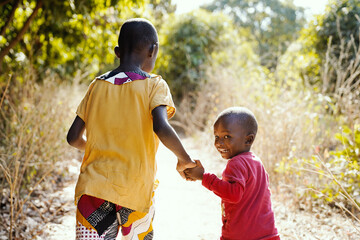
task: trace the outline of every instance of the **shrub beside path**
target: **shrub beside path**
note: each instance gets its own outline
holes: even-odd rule
[[[212,193],[203,188],[199,182],[187,182],[183,180],[175,170],[176,160],[174,155],[161,144],[157,155],[158,167],[158,173],[157,177],[160,182],[159,186],[155,194],[156,213],[154,223],[155,240],[214,240],[219,239],[221,228],[221,218],[220,199]],[[322,239],[327,240],[334,239],[345,240],[360,239],[360,233],[356,231],[355,227],[360,229],[360,225],[354,226],[348,219],[339,214],[329,212],[313,213],[298,210],[289,203],[283,201],[280,196],[273,194],[273,206],[276,216],[276,223],[282,239]],[[66,215],[60,217],[61,224],[50,223],[45,226],[44,231],[47,236],[39,239],[61,240],[75,238],[75,205],[69,204]],[[210,171],[215,173],[220,174],[226,162],[212,161],[218,157],[213,156],[208,152],[202,152],[194,145],[194,141],[185,138],[184,142],[192,157],[202,160],[204,167]],[[80,164],[77,160],[72,160],[68,166],[69,172],[74,175],[74,180],[57,195],[69,201],[73,201],[74,188]]]

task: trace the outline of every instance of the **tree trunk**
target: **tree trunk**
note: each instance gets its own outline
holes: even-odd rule
[[[14,39],[12,39],[8,45],[8,46],[1,50],[0,55],[0,72],[1,70],[1,69],[4,57],[8,54],[13,47],[21,40],[26,32],[30,26],[31,23],[36,16],[38,12],[38,11],[42,6],[42,0],[38,0],[36,5],[32,13],[28,18],[24,24],[22,28]]]

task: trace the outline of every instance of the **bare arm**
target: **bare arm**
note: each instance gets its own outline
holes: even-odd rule
[[[183,171],[187,168],[191,168],[197,165],[192,161],[190,157],[185,150],[177,134],[168,122],[167,115],[167,111],[166,106],[159,106],[152,110],[153,122],[153,129],[159,138],[162,143],[177,156],[178,160],[177,169],[181,176],[185,178],[184,172]]]
[[[67,142],[72,146],[80,150],[85,150],[86,141],[83,136],[83,135],[85,128],[85,122],[78,116],[76,116],[76,117],[68,132],[67,137]]]

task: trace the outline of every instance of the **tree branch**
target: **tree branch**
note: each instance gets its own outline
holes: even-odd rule
[[[13,6],[10,14],[6,22],[2,28],[0,34],[1,35],[6,36],[4,35],[7,28],[11,21],[13,20],[15,12],[18,7],[18,5],[20,1],[21,0],[16,0]]]
[[[28,29],[29,28],[32,21],[33,21],[37,14],[43,3],[42,0],[38,0],[34,9],[32,13],[28,18],[24,24],[22,28],[15,38],[11,40],[11,41],[8,46],[1,50],[0,53],[0,66],[1,68],[2,64],[4,58],[10,51],[23,37],[25,33]]]
[[[0,3],[0,7],[1,7],[12,1],[13,0],[7,0],[5,1]]]

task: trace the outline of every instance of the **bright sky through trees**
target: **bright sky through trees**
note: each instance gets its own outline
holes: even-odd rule
[[[310,16],[314,14],[318,14],[323,12],[328,1],[329,0],[293,0],[294,4],[298,6],[304,7],[307,11],[308,16]],[[177,5],[177,9],[176,11],[178,14],[188,12],[195,9],[204,4],[210,3],[213,1],[211,0],[196,0],[198,1],[190,0],[173,0],[172,2]]]

